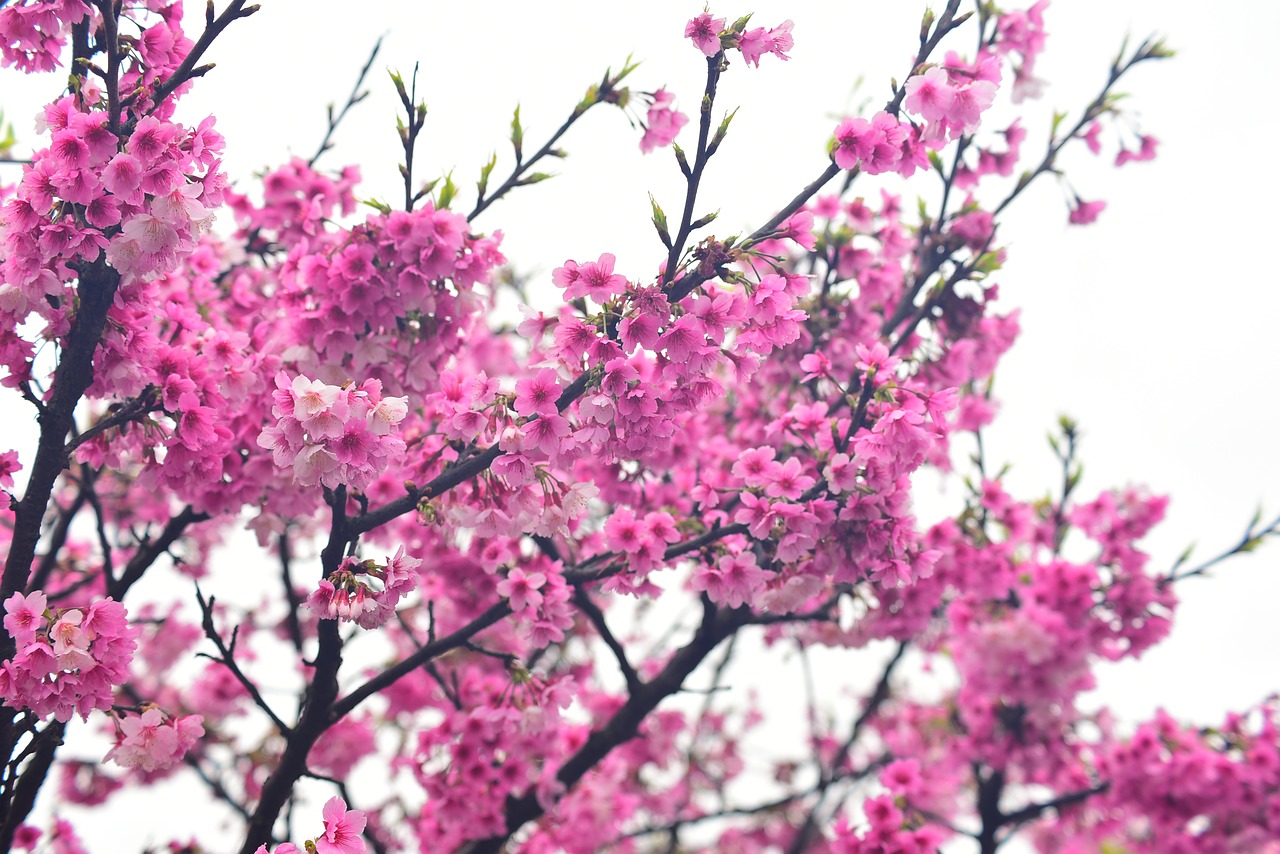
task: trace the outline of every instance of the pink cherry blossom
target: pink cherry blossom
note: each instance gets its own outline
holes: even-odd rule
[[[1069,215],[1069,223],[1076,225],[1085,225],[1094,223],[1106,205],[1106,201],[1084,201],[1077,197]]]
[[[513,407],[520,415],[558,415],[556,402],[560,394],[560,387],[554,371],[544,368],[532,379],[519,380],[516,384],[516,396]]]
[[[712,14],[708,11],[690,20],[686,26],[684,35],[692,41],[695,47],[708,57],[714,56],[720,49],[720,43],[719,34],[725,29],[726,19],[722,18],[713,18]]]
[[[688,117],[671,106],[675,97],[663,88],[653,93],[652,102],[647,111],[644,123],[645,132],[640,143],[641,152],[648,154],[656,148],[665,147],[673,142],[680,130],[688,121]]]
[[[791,32],[794,23],[788,19],[777,27],[769,29],[759,27],[748,30],[740,36],[738,46],[746,63],[758,67],[760,58],[766,54],[772,54],[783,60],[790,59],[785,53],[795,45]]]
[[[6,615],[3,622],[4,627],[19,645],[25,645],[34,640],[35,636],[46,624],[45,612],[47,607],[46,595],[39,591],[35,591],[25,598],[22,593],[15,593],[5,604]]]
[[[201,717],[197,715],[166,719],[159,709],[151,708],[138,715],[126,715],[118,723],[118,742],[105,757],[105,761],[114,761],[123,767],[136,767],[146,771],[162,770],[170,767],[184,756],[204,734]]]
[[[936,122],[946,117],[951,110],[956,95],[955,90],[950,84],[944,69],[934,66],[909,78],[904,85],[906,97],[903,103],[906,109],[920,116],[929,122]]]
[[[545,584],[546,578],[544,574],[536,572],[527,574],[521,569],[517,567],[510,570],[504,580],[498,583],[497,588],[498,593],[508,599],[513,611],[522,611],[530,607],[536,607],[542,603],[542,594],[537,591]]]
[[[318,854],[364,854],[367,845],[361,837],[367,821],[365,814],[357,810],[348,811],[345,801],[335,796],[326,802],[323,811],[324,833],[314,841]]]

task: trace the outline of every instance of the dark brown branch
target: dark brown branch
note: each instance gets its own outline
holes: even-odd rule
[[[512,613],[505,600],[492,606],[469,623],[451,634],[429,642],[400,662],[382,671],[335,703],[330,713],[330,723],[335,722],[350,712],[366,699],[416,669],[450,651],[464,646],[473,636]]]
[[[351,108],[364,100],[368,94],[367,90],[362,92],[361,88],[373,64],[382,44],[383,37],[378,37],[367,61],[359,73],[348,99],[335,117],[331,104],[328,111],[328,127],[316,152],[308,162],[308,167],[313,168],[321,156],[332,148],[331,137]]]
[[[977,837],[981,854],[993,854],[1000,843],[996,840],[996,834],[1006,819],[999,807],[999,801],[1003,792],[1005,781],[1004,773],[996,769],[987,769],[985,773],[982,768],[975,764],[973,771],[977,785],[977,812],[982,825]]]
[[[297,652],[301,654],[303,646],[303,638],[299,614],[299,610],[303,604],[302,600],[294,586],[291,575],[291,555],[287,528],[280,535],[278,542],[282,578],[288,609],[286,616],[286,623],[290,638]]]
[[[1064,807],[1071,806],[1082,802],[1093,796],[1106,792],[1110,787],[1110,782],[1104,782],[1088,789],[1075,791],[1057,796],[1047,801],[1030,804],[1011,813],[1003,815],[1002,824],[1014,829],[1023,824],[1036,819],[1049,810],[1060,810]]]
[[[258,805],[249,821],[241,854],[252,854],[261,845],[271,843],[272,829],[281,811],[292,796],[293,788],[306,769],[306,760],[312,747],[329,725],[328,713],[338,692],[337,673],[341,664],[341,641],[336,620],[321,620],[318,630],[320,645],[313,677],[306,690],[299,720],[288,736],[284,752],[263,786]]]
[[[94,513],[96,532],[102,557],[102,572],[105,578],[107,590],[111,590],[114,576],[114,566],[111,542],[106,529],[106,515],[95,488],[95,480],[96,474],[90,466],[82,466],[81,490]]]
[[[161,555],[165,554],[191,525],[210,519],[207,513],[196,511],[189,505],[167,522],[159,537],[154,540],[145,539],[140,543],[118,579],[108,589],[108,595],[120,600],[130,587],[139,580],[146,571]]]
[[[643,686],[639,676],[630,663],[624,649],[607,625],[604,613],[580,585],[574,589],[574,603],[586,616],[613,654],[626,683],[629,695],[635,695]]]
[[[119,138],[122,134],[121,123],[122,107],[119,86],[121,56],[118,31],[118,10],[114,0],[95,0],[102,18],[103,28],[100,44],[107,56],[107,68],[103,76],[104,84],[108,98],[108,126],[110,131]]]
[[[69,454],[85,443],[95,438],[110,429],[139,420],[151,412],[162,409],[157,403],[159,392],[155,386],[147,386],[142,393],[114,409],[111,413],[68,442],[66,449]]]
[[[698,751],[700,738],[704,731],[704,726],[724,677],[732,660],[739,634],[735,633],[729,637],[722,655],[714,668],[709,688],[706,693],[698,715],[691,731],[692,735],[686,754],[686,763],[691,773],[699,764]],[[673,809],[673,814],[677,815],[688,807],[694,794],[692,787],[685,790],[681,805]],[[669,837],[669,847],[679,848],[679,827],[678,823],[667,830]],[[704,766],[700,769],[710,777],[709,769]]]
[[[279,732],[287,738],[292,729],[273,711],[255,684],[240,668],[234,657],[238,628],[233,630],[230,643],[224,642],[214,622],[214,609],[215,597],[205,598],[197,584],[196,596],[202,615],[202,627],[206,636],[215,646],[219,656],[202,655],[226,667],[252,698],[256,705],[272,720]]]
[[[211,65],[197,68],[197,63],[219,35],[234,21],[251,15],[260,9],[257,4],[245,8],[245,0],[232,0],[223,13],[215,18],[213,0],[208,0],[206,10],[206,27],[178,69],[154,90],[153,99],[155,107],[160,104],[182,85],[194,77],[202,75],[212,68]]]
[[[673,829],[719,819],[737,817],[747,817],[774,812],[785,808],[816,793],[817,785],[801,791],[795,792],[774,799],[750,806],[725,808],[683,819],[678,819],[667,824],[647,827],[625,833],[616,839],[615,843],[625,840],[658,833],[670,833]],[[881,756],[863,768],[840,775],[838,782],[863,779],[889,762],[889,756]]]
[[[593,86],[588,96],[578,103],[570,115],[536,152],[528,160],[518,157],[510,174],[498,188],[488,195],[477,198],[475,206],[467,216],[468,222],[473,221],[491,205],[512,190],[529,182],[528,171],[537,163],[548,156],[564,157],[564,153],[555,148],[556,144],[573,125],[590,109],[598,104],[607,102],[616,96],[616,86],[636,67],[628,61],[621,72],[615,75],[607,73],[600,86]]]
[[[183,758],[184,764],[191,768],[197,776],[213,794],[229,806],[246,821],[251,817],[247,808],[232,796],[222,783],[201,765],[198,758],[193,753],[187,753]]]
[[[704,91],[699,110],[699,132],[693,167],[686,173],[686,191],[680,227],[670,246],[666,265],[662,275],[661,284],[664,288],[676,278],[677,266],[693,228],[694,209],[701,178],[714,149],[709,146],[713,106],[724,57],[721,51],[706,59],[707,70]]]
[[[55,372],[51,400],[39,418],[40,436],[27,487],[15,511],[13,536],[0,585],[0,602],[25,587],[30,575],[43,520],[55,482],[68,463],[65,442],[74,422],[74,409],[93,379],[93,354],[104,329],[106,317],[119,284],[119,275],[102,259],[81,269],[78,289],[79,307],[73,319]],[[0,638],[0,660],[7,660],[14,652],[13,640],[6,635]]]
[[[64,723],[53,721],[35,735],[37,745],[32,757],[22,772],[0,824],[0,851],[10,851],[15,832],[31,812],[40,789],[52,766],[56,750],[61,745],[65,727]]]
[[[339,631],[339,620],[319,620],[317,632],[319,643],[313,666],[312,677],[302,696],[298,721],[287,736],[285,748],[275,768],[264,782],[257,807],[249,821],[241,854],[252,854],[260,846],[271,842],[273,827],[282,810],[292,797],[294,786],[306,770],[307,757],[315,743],[336,718],[331,718],[331,711],[339,692],[338,674],[342,663],[343,640]],[[321,552],[321,578],[327,577],[338,570],[348,547],[358,535],[352,531],[346,514],[347,492],[344,485],[325,494],[331,509],[330,537]]]
[[[1159,587],[1164,588],[1175,582],[1202,575],[1218,564],[1236,555],[1252,551],[1267,537],[1280,535],[1280,516],[1278,516],[1261,529],[1256,528],[1261,514],[1256,515],[1239,542],[1223,552],[1191,569],[1179,571],[1190,551],[1177,561],[1167,576],[1160,579]]]
[[[398,517],[414,510],[422,499],[438,496],[488,469],[494,460],[504,452],[496,444],[446,469],[424,487],[410,491],[404,496],[352,519],[348,526],[354,534],[363,533],[378,527]]]
[[[70,527],[76,515],[87,503],[87,497],[82,489],[77,491],[71,503],[65,510],[59,509],[57,520],[46,541],[46,549],[28,583],[26,592],[30,593],[45,586],[57,565],[58,558],[68,538]]]
[[[429,191],[425,189],[415,193],[413,186],[413,177],[414,158],[418,137],[425,124],[427,109],[425,103],[417,102],[416,85],[419,67],[415,62],[411,83],[411,90],[407,92],[400,77],[396,72],[391,75],[398,95],[407,113],[407,124],[397,121],[397,127],[405,158],[400,170],[404,186],[404,207],[406,211],[412,211],[416,202]]]

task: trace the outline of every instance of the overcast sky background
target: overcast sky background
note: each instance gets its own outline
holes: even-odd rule
[[[1005,305],[1021,307],[1023,335],[1001,365],[996,388],[1004,409],[985,439],[990,464],[1014,463],[1007,482],[1014,495],[1037,497],[1056,487],[1058,474],[1044,438],[1064,412],[1082,425],[1085,495],[1134,482],[1173,497],[1167,520],[1145,541],[1161,571],[1191,542],[1202,559],[1233,544],[1260,503],[1267,519],[1280,512],[1280,449],[1276,441],[1280,303],[1272,254],[1280,181],[1262,149],[1258,94],[1275,88],[1274,33],[1280,31],[1280,4],[1237,1],[1212,7],[1186,0],[1060,0],[1046,12],[1050,41],[1037,72],[1050,83],[1043,101],[1030,107],[1028,153],[1041,149],[1052,108],[1076,115],[1094,97],[1123,38],[1162,33],[1179,53],[1175,60],[1141,66],[1123,85],[1131,126],[1161,139],[1158,160],[1112,169],[1116,140],[1108,130],[1102,159],[1074,150],[1060,160],[1078,194],[1108,203],[1096,226],[1068,228],[1062,187],[1044,179],[1009,211],[999,233],[1010,259],[997,278]],[[500,153],[494,184],[510,165],[507,136],[511,110],[519,102],[530,152],[561,122],[588,85],[632,53],[644,63],[628,82],[638,89],[670,88],[685,113],[696,113],[705,63],[682,36],[684,22],[702,9],[700,2],[441,3],[370,0],[360,5],[316,0],[264,0],[260,13],[233,26],[209,54],[219,65],[182,103],[180,116],[192,124],[212,111],[228,141],[225,168],[243,189],[263,167],[313,153],[324,131],[325,104],[343,101],[376,38],[386,36],[369,82],[372,93],[339,130],[323,166],[360,163],[367,181],[360,193],[393,201],[400,195],[394,97],[384,69],[419,70],[419,92],[430,110],[418,163],[424,179],[451,169],[465,195],[492,149]],[[825,168],[825,145],[840,114],[878,109],[888,97],[890,79],[908,73],[923,5],[913,2],[775,2],[713,6],[720,17],[756,12],[753,24],[772,26],[793,18],[795,46],[787,63],[766,56],[757,70],[735,63],[722,82],[716,112],[742,107],[703,184],[701,213],[719,209],[721,235],[754,228]],[[648,219],[648,191],[675,217],[684,192],[668,149],[642,157],[637,133],[616,109],[597,108],[560,144],[571,156],[553,167],[559,178],[521,191],[483,214],[476,228],[505,230],[504,250],[518,271],[546,284],[553,266],[611,251],[632,279],[655,270],[660,248]],[[1175,637],[1137,663],[1100,669],[1100,697],[1126,719],[1145,717],[1158,705],[1205,725],[1280,688],[1275,652],[1280,646],[1280,542],[1221,567],[1212,579],[1183,581]],[[0,71],[0,105],[30,141],[29,114],[58,91],[57,78],[26,79]],[[953,511],[962,495],[954,485],[947,493],[920,495],[922,517]],[[1011,115],[1004,99],[987,127],[1003,127]],[[863,177],[861,193],[877,195],[877,185]],[[971,53],[974,39],[966,34],[955,46]],[[195,9],[187,20],[194,36],[201,18]],[[693,148],[693,123],[678,140]]]

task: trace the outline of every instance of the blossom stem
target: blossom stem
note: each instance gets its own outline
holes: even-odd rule
[[[368,96],[368,90],[360,91],[362,87],[382,45],[382,37],[378,37],[366,63],[360,71],[348,99],[340,111],[335,116],[330,105],[328,117],[328,127],[315,154],[308,160],[308,166],[314,168],[319,158],[333,147],[331,140],[333,134],[352,107],[363,101]]]
[[[54,375],[52,398],[39,419],[40,435],[28,484],[15,511],[13,535],[0,584],[0,600],[27,586],[42,522],[55,482],[67,463],[66,439],[74,422],[74,410],[93,378],[93,354],[105,326],[106,319],[121,278],[102,258],[80,271],[79,304]],[[10,658],[14,651],[13,639],[7,635],[0,638],[0,661]]]
[[[692,230],[693,212],[702,174],[712,153],[709,144],[711,124],[711,114],[721,70],[723,51],[706,58],[707,68],[706,82],[700,108],[698,140],[694,163],[686,179],[686,193],[680,228],[671,244],[661,283],[664,287],[674,281],[679,260]]]
[[[245,0],[233,0],[223,12],[215,18],[214,13],[213,0],[208,0],[206,11],[206,27],[177,70],[157,88],[152,97],[153,105],[159,105],[183,84],[194,77],[201,76],[213,67],[209,65],[197,68],[196,64],[218,36],[234,21],[254,14],[260,7],[256,4],[245,8]]]
[[[496,201],[515,188],[522,185],[523,178],[535,164],[555,151],[555,145],[564,134],[592,107],[605,101],[625,75],[635,67],[628,63],[621,72],[606,79],[596,91],[592,99],[578,104],[570,115],[541,147],[528,159],[516,163],[511,173],[503,183],[491,193],[477,199],[475,206],[466,218],[470,223]],[[556,155],[563,156],[563,152]]]
[[[0,851],[10,851],[16,830],[31,812],[42,784],[51,770],[56,750],[61,745],[65,726],[64,722],[53,721],[36,734],[37,744],[34,754],[18,779],[4,813],[4,818],[0,826]]]

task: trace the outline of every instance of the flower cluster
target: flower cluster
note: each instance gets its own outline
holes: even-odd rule
[[[332,379],[335,372],[377,378],[389,389],[425,393],[437,384],[439,370],[466,343],[485,301],[475,285],[488,283],[494,269],[505,260],[498,250],[501,232],[488,236],[471,235],[466,218],[428,203],[414,210],[371,215],[363,224],[341,234],[298,235],[292,261],[280,271],[278,306],[284,309],[279,346],[291,347],[301,373]],[[282,179],[297,187],[283,196],[287,212],[306,200],[321,210],[350,195],[345,178],[336,184],[312,179],[299,168]],[[274,204],[257,213],[242,206],[240,214],[250,227],[275,223]],[[320,223],[314,207],[308,207],[302,227],[316,229]]]
[[[534,789],[549,804],[557,786],[554,763],[567,747],[568,728],[561,719],[560,710],[570,702],[572,679],[547,680],[528,672],[516,662],[509,673],[485,677],[469,671],[458,691],[465,708],[447,716],[440,725],[420,731],[409,766],[429,796],[418,819],[418,831],[425,850],[456,850],[466,839],[478,839],[506,831],[505,806],[507,798],[518,798]],[[434,771],[442,758],[448,762],[444,773]]]
[[[202,717],[198,715],[168,717],[157,708],[152,707],[140,714],[128,713],[116,721],[116,743],[106,755],[103,761],[113,761],[123,767],[140,769],[146,772],[168,769],[178,762],[198,741],[204,734]]]
[[[324,222],[338,213],[349,215],[354,211],[356,203],[353,191],[360,178],[359,169],[353,166],[345,168],[335,179],[315,170],[304,159],[296,158],[263,176],[263,205],[255,207],[246,196],[230,191],[225,194],[228,205],[236,214],[237,218],[264,246],[273,244],[292,248],[318,238],[324,233]],[[249,248],[259,248],[256,241]]]
[[[771,574],[757,566],[756,556],[747,550],[736,554],[722,555],[714,565],[700,564],[691,582],[695,590],[704,591],[712,602],[734,608],[749,604],[755,599],[758,591],[764,588]]]
[[[602,253],[596,262],[585,262],[581,264],[572,260],[566,260],[563,266],[556,268],[553,272],[552,281],[558,287],[564,288],[563,297],[566,301],[588,296],[598,304],[603,305],[615,296],[624,292],[628,285],[627,277],[614,272],[617,257],[611,253]]]
[[[562,573],[562,565],[544,560],[531,562],[528,572],[520,567],[511,567],[496,587],[496,592],[507,600],[518,621],[518,633],[527,638],[535,648],[562,641],[573,624],[573,611],[569,604],[572,592]]]
[[[714,17],[710,11],[705,11],[687,23],[684,34],[700,52],[709,58],[714,56],[723,49],[735,48],[740,50],[746,63],[758,67],[760,58],[766,54],[772,54],[783,60],[789,59],[786,53],[793,47],[794,41],[791,32],[794,24],[789,19],[775,28],[757,27],[747,31],[746,26],[749,16],[736,22],[732,28],[726,29],[727,19]]]
[[[385,624],[394,613],[399,600],[418,587],[418,568],[423,562],[406,555],[402,547],[383,566],[372,560],[361,561],[352,557],[345,558],[336,571],[320,581],[318,588],[309,595],[307,605],[321,619],[335,619],[357,623],[361,628],[372,629]]]
[[[16,328],[34,312],[45,319],[48,329],[61,335],[73,297],[68,283],[75,278],[74,263],[95,263],[104,255],[126,286],[133,279],[149,279],[169,272],[194,251],[221,201],[225,178],[218,170],[223,142],[210,117],[194,129],[150,115],[140,119],[127,139],[121,139],[109,127],[109,113],[98,103],[86,104],[84,91],[78,96],[66,96],[44,108],[43,121],[52,136],[50,146],[35,153],[16,192],[0,212],[0,230],[3,234],[3,282],[0,288],[0,358],[12,374],[5,382],[30,375],[31,344],[16,334]]]
[[[915,152],[924,153],[914,144],[913,128],[882,110],[870,119],[846,119],[836,126],[836,147],[831,153],[840,169],[850,169],[860,165],[863,172],[874,175],[897,170],[905,175],[913,174],[916,165],[928,166],[928,160],[921,162]]]
[[[367,717],[346,716],[329,727],[318,739],[308,755],[308,767],[337,779],[346,779],[358,762],[375,751],[375,722]]]
[[[109,194],[75,201],[86,205],[86,221],[101,228],[120,223],[121,229],[107,248],[107,258],[125,281],[134,276],[146,278],[165,273],[177,266],[178,259],[194,250],[198,236],[212,224],[212,210],[221,204],[221,182],[191,181],[184,176],[199,169],[216,170],[216,158],[223,145],[223,138],[213,130],[213,118],[206,119],[195,131],[146,116],[138,124],[121,153],[115,154],[101,171],[102,190]],[[59,151],[59,136],[54,134],[54,152]]]
[[[739,37],[737,46],[747,64],[758,67],[760,58],[766,54],[771,54],[784,61],[790,59],[785,52],[793,48],[794,42],[791,32],[793,25],[792,20],[787,20],[774,28],[757,27],[743,32]]]
[[[608,548],[626,557],[628,567],[632,572],[641,577],[664,562],[664,553],[668,545],[681,539],[673,517],[668,513],[659,511],[651,512],[639,518],[630,507],[620,507],[606,520],[603,533]],[[624,578],[620,576],[614,582],[621,584]]]
[[[22,0],[0,9],[0,67],[14,67],[27,73],[50,71],[61,65],[59,56],[66,43],[66,33],[70,26],[91,13],[90,7],[82,0]]]
[[[671,144],[688,120],[687,116],[671,107],[675,97],[663,88],[652,93],[651,100],[643,125],[645,131],[640,143],[640,151],[647,154],[654,150]]]
[[[920,826],[919,818],[903,810],[891,795],[883,795],[869,798],[861,805],[868,827],[859,833],[842,820],[834,829],[835,837],[829,849],[833,854],[880,854],[885,851],[900,854],[933,854],[946,839],[946,834],[935,826]]]
[[[365,854],[367,846],[362,836],[368,819],[363,811],[347,809],[346,801],[336,796],[327,801],[322,811],[323,833],[313,840],[307,841],[302,849],[292,843],[283,843],[269,850],[266,845],[259,846],[254,854],[303,854],[310,851],[319,854]]]
[[[17,653],[0,671],[0,695],[8,707],[30,709],[40,718],[51,714],[63,723],[77,713],[86,720],[90,711],[111,709],[114,687],[127,680],[138,631],[127,623],[124,606],[110,599],[95,600],[87,609],[48,610],[45,594],[37,591],[25,596],[17,592],[5,601],[4,626],[16,643]]]
[[[993,47],[996,53],[1005,56],[1015,53],[1019,54],[1021,60],[1013,65],[1014,79],[1012,98],[1015,105],[1028,97],[1037,97],[1043,87],[1043,82],[1034,76],[1035,63],[1046,42],[1043,14],[1050,0],[1038,0],[1026,10],[1016,9],[1004,11],[999,15]]]
[[[945,66],[934,66],[908,79],[905,84],[906,97],[903,104],[907,110],[921,117],[925,121],[922,139],[929,147],[940,148],[948,142],[976,131],[980,124],[982,113],[991,105],[1000,81],[1000,62],[997,57],[983,55],[973,66],[949,52]]]
[[[334,386],[299,375],[290,380],[283,371],[276,375],[272,414],[280,421],[263,430],[258,439],[259,446],[272,450],[275,466],[292,469],[294,482],[303,486],[322,485],[331,489],[343,484],[362,491],[387,467],[389,459],[404,451],[404,442],[390,431],[405,418],[407,411],[407,399],[402,397],[383,397],[381,382],[369,379],[357,387],[353,385]]]
[[[1274,697],[1246,714],[1230,714],[1220,726],[1199,729],[1182,725],[1161,709],[1129,737],[1107,744],[1097,759],[1096,775],[1108,783],[1105,791],[1064,815],[1062,824],[1037,829],[1034,840],[1045,850],[1076,851],[1121,850],[1139,854],[1200,854],[1204,852],[1271,852],[1280,836],[1280,707]]]

